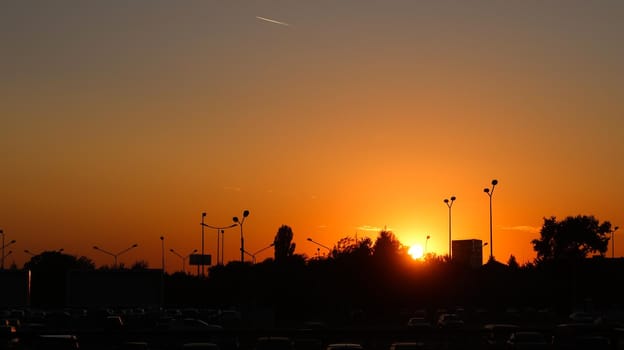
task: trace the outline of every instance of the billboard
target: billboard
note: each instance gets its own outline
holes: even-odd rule
[[[453,260],[472,267],[475,268],[482,266],[482,250],[483,244],[481,240],[475,239],[468,239],[464,240],[452,240],[452,258]]]
[[[202,255],[200,254],[191,254],[189,258],[189,264],[192,265],[197,265],[210,266],[211,264],[211,255],[209,254]]]

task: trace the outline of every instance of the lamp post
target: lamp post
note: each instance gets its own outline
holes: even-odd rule
[[[2,234],[2,258],[0,262],[0,270],[4,270],[5,262],[5,257],[9,255],[7,253],[5,256],[5,248],[17,242],[15,241],[17,240],[12,240],[5,244],[5,234],[2,229],[1,231],[0,229],[0,234]]]
[[[117,253],[113,253],[105,250],[97,246],[93,246],[93,249],[96,250],[100,251],[104,253],[113,257],[114,259],[114,267],[117,268],[117,262],[118,256],[119,256],[134,248],[135,248],[139,245],[137,244],[133,244],[133,245]]]
[[[448,208],[449,224],[449,248],[448,252],[449,256],[449,259],[452,259],[452,246],[451,225],[451,209],[453,204],[456,199],[456,197],[451,195],[450,199],[444,199],[444,203],[446,204]]]
[[[256,262],[256,255],[265,250],[270,248],[274,246],[274,243],[271,243],[271,244],[257,251],[252,254],[252,260],[255,265]]]
[[[14,251],[10,250],[5,254],[7,255],[3,255],[2,259],[4,260],[6,257],[10,256],[13,252]]]
[[[201,264],[201,272],[202,277],[204,277],[205,276],[204,267],[204,221],[206,214],[205,212],[202,212],[201,219],[201,263],[198,267],[199,268]]]
[[[430,235],[427,235],[426,238],[424,252],[425,256],[427,254],[427,250],[428,240],[430,239]]]
[[[332,250],[328,247],[316,241],[315,241],[311,238],[307,238],[307,240],[315,244],[328,250],[328,255],[331,251]]]
[[[245,210],[243,211],[242,220],[237,217],[233,217],[233,219],[234,223],[239,225],[240,227],[240,240],[241,244],[240,248],[241,254],[241,262],[244,262],[244,256],[245,252],[244,247],[243,226],[243,224],[246,218],[249,214],[249,210]]]
[[[612,235],[612,259],[614,259],[615,245],[614,237],[615,231],[619,229],[619,226],[615,226],[613,230],[611,231]]]
[[[165,244],[164,242],[165,238],[164,236],[160,236],[161,244],[161,261],[162,271],[164,275],[165,269],[165,252],[164,254],[165,248]]]
[[[210,225],[203,223],[202,224],[203,227],[207,227],[211,229],[215,229],[217,232],[217,264],[219,264],[220,262],[220,255],[221,255],[221,264],[223,261],[223,255],[224,237],[220,238],[220,234],[223,235],[225,231],[225,229],[236,227],[238,225],[235,223],[228,226],[219,227]],[[221,250],[221,254],[219,252],[219,250]],[[221,244],[221,249],[220,247]]]
[[[492,188],[484,188],[484,190],[483,190],[489,197],[490,220],[489,224],[490,226],[490,238],[489,242],[490,250],[490,255],[489,260],[494,260],[493,251],[492,220],[492,198],[495,186],[498,184],[498,181],[495,179],[491,181]]]
[[[254,258],[253,254],[252,254],[249,252],[245,250],[244,251],[243,253],[251,257],[252,259],[252,263],[254,262]]]
[[[179,257],[182,261],[182,270],[185,274],[186,273],[186,269],[185,268],[186,264],[185,263],[186,261],[190,256],[191,255],[197,252],[197,249],[195,249],[187,255],[183,256],[177,252],[173,249],[170,249],[169,251]]]

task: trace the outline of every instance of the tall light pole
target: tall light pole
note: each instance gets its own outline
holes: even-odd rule
[[[160,236],[161,244],[161,261],[162,271],[163,275],[165,271],[165,245],[164,240],[165,242],[165,238],[164,236]]]
[[[615,245],[614,237],[615,231],[619,229],[618,225],[617,227],[616,225],[612,231],[611,230],[612,236],[612,259],[614,259]]]
[[[430,235],[427,235],[426,238],[424,251],[424,255],[428,254],[427,253],[427,249],[428,241],[430,239]]]
[[[316,241],[311,238],[307,238],[307,240],[315,244],[328,250],[328,254],[331,253],[331,248],[329,248],[329,247],[322,244]]]
[[[23,251],[25,252],[24,253],[28,254],[32,256],[35,256],[43,254],[41,253],[34,253],[31,251],[27,249]],[[52,252],[61,253],[65,250],[63,248],[59,248],[61,249],[54,251],[50,251]]]
[[[187,255],[183,256],[177,252],[173,249],[170,249],[169,251],[179,257],[182,261],[182,270],[185,274],[186,273],[186,269],[185,268],[186,264],[185,263],[188,258],[193,254],[197,252],[197,249],[195,249]]]
[[[0,229],[0,234],[2,234],[2,254],[0,264],[0,270],[4,270],[5,262],[5,257],[9,255],[7,253],[5,256],[5,248],[17,242],[15,241],[17,240],[12,240],[5,244],[5,233],[1,230]]]
[[[10,250],[5,254],[7,255],[3,255],[2,259],[4,260],[6,257],[10,256],[13,252],[14,251]]]
[[[274,246],[274,243],[271,243],[271,244],[251,254],[252,256],[253,262],[255,265],[256,261],[256,255],[261,252]]]
[[[206,214],[205,212],[202,212],[201,217],[201,264],[200,262],[201,270],[201,274],[203,278],[205,276],[204,267],[204,221]]]
[[[139,245],[137,244],[133,244],[133,245],[117,253],[113,253],[105,250],[97,246],[93,246],[93,249],[96,250],[100,251],[104,253],[113,257],[114,259],[114,267],[117,268],[117,262],[118,256],[119,256],[134,248],[135,248]]]
[[[448,252],[449,256],[449,259],[452,259],[452,246],[451,225],[451,209],[453,204],[456,199],[456,197],[451,195],[450,199],[444,199],[444,203],[446,204],[448,208],[449,224],[449,248]]]
[[[495,187],[498,183],[499,182],[495,179],[491,181],[492,188],[484,188],[484,190],[483,190],[489,197],[490,220],[489,224],[490,228],[490,238],[489,242],[490,250],[490,255],[489,260],[494,260],[493,252],[493,248],[492,221],[492,198]]]
[[[241,262],[244,262],[244,257],[245,253],[244,246],[243,225],[244,222],[249,213],[248,209],[243,211],[242,220],[235,216],[233,219],[234,223],[239,225],[240,227],[240,242]]]
[[[0,270],[4,270],[4,260],[5,250],[4,252],[5,246],[5,235],[3,230],[1,228],[0,231],[0,235],[2,235],[2,253]]]
[[[220,238],[220,234],[223,235],[225,231],[225,229],[236,227],[238,225],[235,223],[228,226],[219,227],[203,223],[202,222],[202,226],[207,228],[214,229],[217,231],[217,264],[222,263],[223,259],[223,243],[224,237]],[[219,260],[220,256],[219,250],[221,250],[221,261],[220,258]],[[220,246],[220,242],[221,244],[221,249]]]

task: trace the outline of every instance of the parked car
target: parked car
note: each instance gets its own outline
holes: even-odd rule
[[[332,343],[327,345],[326,350],[363,350],[363,346],[361,344],[357,343]]]
[[[422,342],[395,342],[390,344],[389,350],[424,350],[426,345]]]
[[[259,337],[256,341],[255,345],[254,350],[292,350],[294,349],[293,345],[293,341],[288,337],[278,336],[273,337],[269,336],[265,336],[263,337]]]
[[[431,324],[426,318],[418,316],[414,316],[416,317],[410,317],[408,320],[407,324],[407,328],[411,330],[421,330],[426,331],[431,329]]]
[[[190,343],[185,343],[182,345],[182,349],[185,350],[220,350],[220,348],[218,344],[209,342],[192,342]]]
[[[550,343],[544,334],[540,332],[536,331],[517,331],[511,334],[507,342],[507,349],[512,350],[545,350],[550,348]]]
[[[484,342],[486,345],[487,349],[492,350],[504,349],[507,345],[507,342],[512,334],[516,331],[519,330],[519,326],[515,324],[499,323],[495,323],[491,324],[487,324],[483,326],[485,332],[484,337]]]
[[[464,325],[464,321],[460,318],[458,314],[452,313],[441,313],[437,321],[437,326],[442,329],[453,329],[462,327]]]
[[[77,336],[73,334],[45,334],[38,336],[34,339],[30,348],[33,350],[47,350],[51,349],[56,350],[79,350],[79,342]]]

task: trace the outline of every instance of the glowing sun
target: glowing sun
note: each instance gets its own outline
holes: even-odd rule
[[[414,260],[420,259],[423,257],[424,251],[422,246],[418,244],[414,244],[416,245],[413,245],[409,248],[408,253]]]

